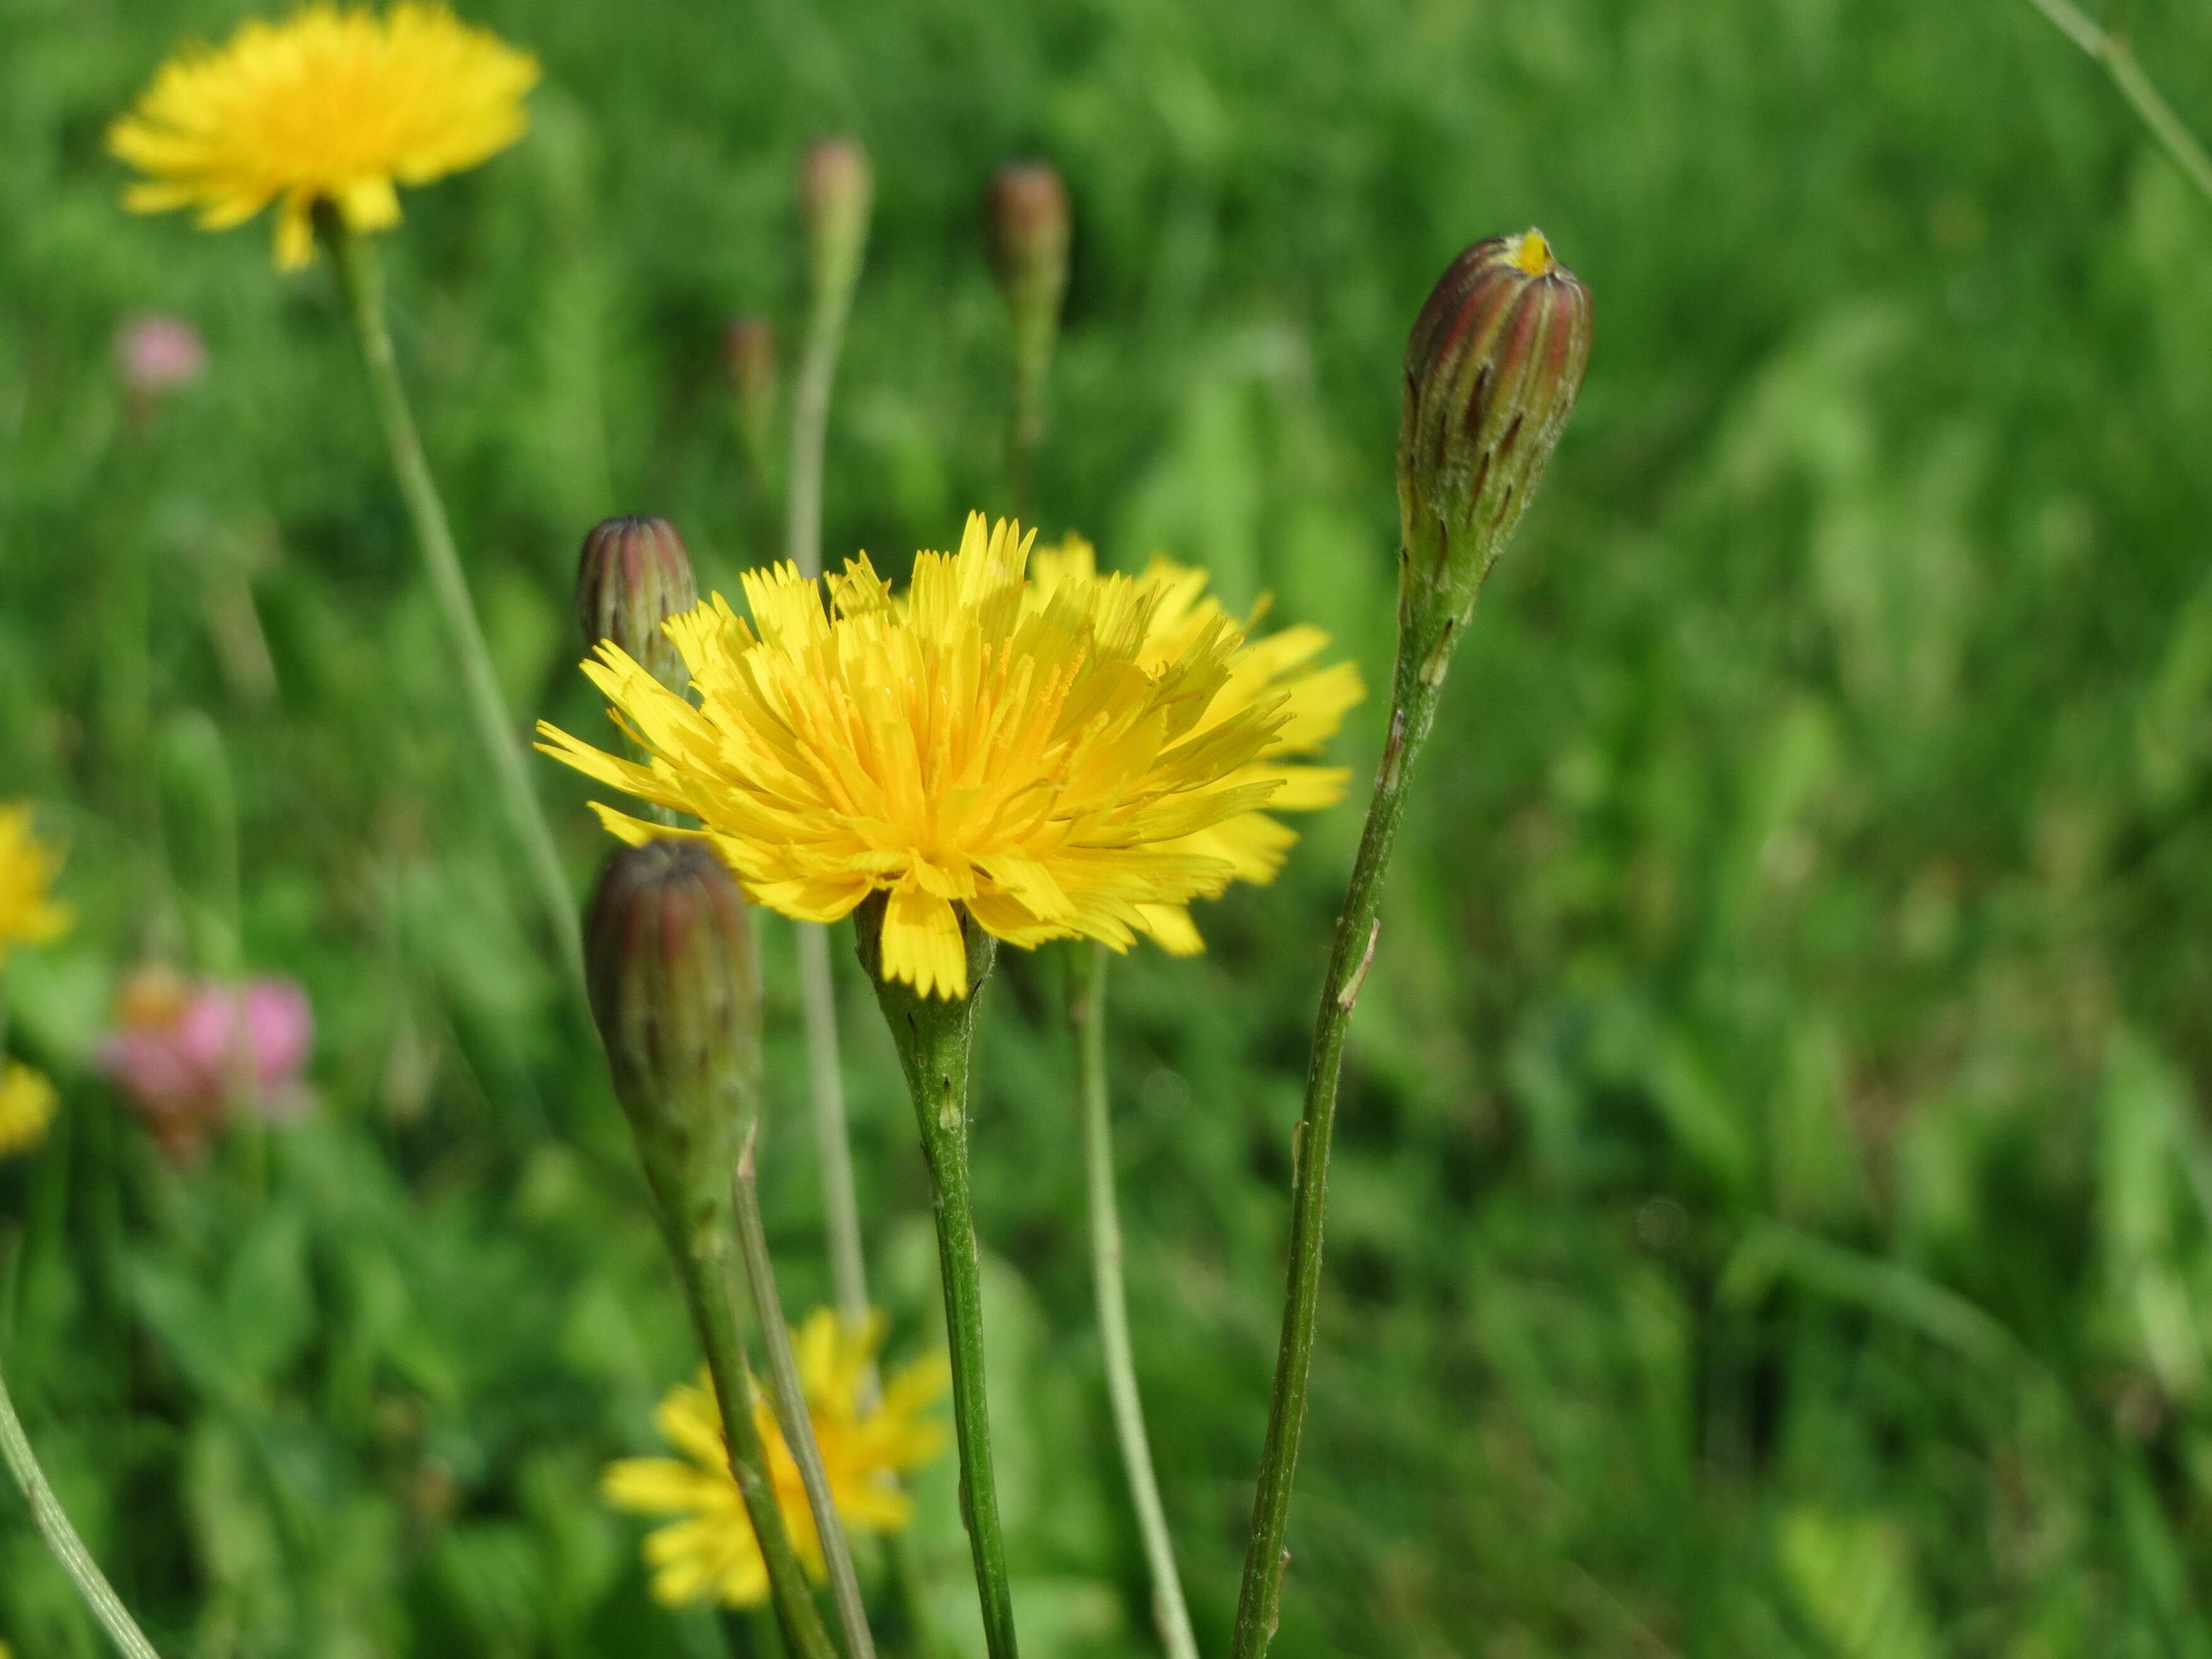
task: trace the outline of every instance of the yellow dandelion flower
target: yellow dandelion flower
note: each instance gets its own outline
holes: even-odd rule
[[[1272,880],[1297,836],[1273,812],[1321,810],[1340,800],[1348,770],[1306,763],[1338,731],[1346,714],[1365,694],[1358,668],[1349,661],[1319,667],[1312,660],[1328,645],[1328,634],[1302,623],[1262,637],[1249,637],[1269,603],[1265,595],[1243,630],[1249,637],[1201,723],[1209,726],[1243,711],[1265,707],[1278,710],[1283,722],[1263,755],[1243,769],[1235,782],[1271,784],[1266,810],[1243,812],[1183,839],[1185,850],[1228,862],[1237,879],[1263,884]],[[1148,672],[1159,673],[1227,615],[1217,599],[1206,593],[1207,573],[1157,556],[1138,584],[1157,598],[1139,660]],[[1037,549],[1030,565],[1036,604],[1047,603],[1065,587],[1099,581],[1093,546],[1072,534],[1056,547]],[[1140,907],[1143,930],[1175,955],[1196,954],[1204,945],[1185,905],[1152,904]]]
[[[0,1063],[0,1158],[29,1152],[42,1144],[57,1110],[59,1099],[52,1083],[43,1073],[19,1063]]]
[[[0,965],[4,965],[11,945],[46,943],[65,933],[72,919],[70,910],[51,899],[51,889],[62,860],[33,836],[32,807],[21,803],[0,807]]]
[[[648,1535],[644,1549],[657,1598],[669,1607],[714,1599],[736,1607],[761,1604],[769,1595],[766,1569],[728,1462],[720,1411],[704,1377],[699,1383],[678,1386],[667,1395],[655,1416],[659,1431],[684,1456],[616,1462],[605,1474],[602,1490],[608,1502],[628,1511],[684,1517]],[[874,1406],[862,1405],[863,1382],[883,1334],[880,1317],[854,1332],[827,1309],[817,1310],[793,1335],[816,1437],[838,1514],[848,1529],[878,1533],[898,1531],[911,1519],[911,1502],[892,1477],[930,1462],[945,1446],[945,1430],[926,1409],[947,1384],[942,1358],[916,1362],[890,1378]],[[800,1474],[767,1401],[754,1406],[776,1500],[794,1546],[817,1580],[825,1576],[821,1547]]]
[[[1245,641],[1225,616],[1204,619],[1171,659],[1148,666],[1144,653],[1163,593],[1121,575],[1071,586],[1045,603],[1033,600],[1025,574],[1030,538],[971,515],[957,554],[921,553],[902,605],[863,556],[828,581],[831,606],[788,564],[744,578],[754,622],[741,621],[720,597],[666,624],[690,675],[696,707],[607,642],[584,667],[648,758],[639,765],[541,724],[544,751],[638,799],[696,816],[754,901],[802,920],[836,921],[878,890],[889,895],[880,942],[884,972],[926,995],[964,996],[969,989],[958,908],[995,937],[1022,947],[1078,934],[1125,950],[1163,908],[1218,894],[1237,872],[1230,858],[1192,847],[1188,838],[1265,805],[1282,781],[1247,775],[1287,726],[1280,696],[1214,714]],[[667,830],[601,805],[599,815],[617,836],[638,842]]]
[[[143,213],[197,206],[202,229],[229,229],[276,202],[276,260],[283,270],[305,265],[313,256],[312,210],[327,200],[356,233],[386,229],[401,217],[395,186],[420,185],[478,164],[520,138],[528,122],[521,100],[539,76],[536,60],[485,30],[464,25],[441,4],[400,3],[382,19],[366,10],[315,4],[278,23],[250,20],[219,50],[188,46],[164,65],[131,111],[108,131],[110,151],[148,176],[125,191],[125,206]]]

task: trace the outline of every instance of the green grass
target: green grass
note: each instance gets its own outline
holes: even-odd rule
[[[1597,343],[1582,410],[1458,660],[1352,1042],[1312,1412],[1279,1654],[1897,1658],[2212,1655],[2212,566],[2209,566],[2212,216],[2067,41],[2015,0],[1744,0],[995,7],[969,0],[538,6],[471,8],[547,63],[528,142],[475,174],[411,196],[389,254],[401,347],[515,713],[595,730],[566,598],[575,544],[607,512],[668,514],[714,586],[775,549],[771,506],[748,491],[716,350],[741,308],[798,332],[793,163],[818,131],[854,130],[875,154],[879,207],[831,431],[826,545],[894,566],[1000,497],[1008,339],[979,242],[981,187],[1003,159],[1049,155],[1076,203],[1076,266],[1037,505],[1129,566],[1162,545],[1334,634],[1381,684],[1391,641],[1398,352],[1426,286],[1466,240],[1537,222],[1596,295]],[[650,1447],[652,1403],[696,1364],[626,1146],[478,772],[326,269],[276,277],[261,225],[217,238],[121,214],[100,132],[180,34],[221,35],[244,6],[0,2],[0,796],[35,796],[70,841],[76,936],[12,965],[13,1047],[64,1082],[64,1127],[39,1158],[0,1167],[0,1224],[24,1238],[3,1352],[62,1496],[167,1656],[701,1656],[721,1651],[713,1623],[650,1606],[633,1524],[595,1500],[603,1462]],[[1139,955],[1116,974],[1116,1091],[1140,1367],[1202,1641],[1224,1646],[1265,1413],[1305,1029],[1358,812],[1316,819],[1281,882],[1210,908],[1202,962]],[[1010,963],[989,994],[976,1150],[1024,1638],[1042,1659],[1152,1650],[1088,1316],[1071,1074],[1044,960]],[[319,1121],[173,1173],[90,1068],[115,974],[146,954],[297,975],[317,1000]],[[938,1341],[925,1190],[889,1046],[841,955],[863,1196],[896,1357]],[[826,1297],[787,933],[770,919],[769,1221],[793,1306]],[[24,1659],[100,1650],[13,1498],[0,1498],[0,1633]],[[129,418],[110,367],[118,320],[154,307],[205,331],[214,371],[149,422]],[[2174,0],[2141,0],[2136,46],[2181,112],[2212,128],[2212,19]],[[947,1471],[916,1526],[947,1614],[973,1607]],[[602,849],[577,780],[538,766],[580,892]],[[1372,703],[1339,746],[1364,768],[1380,748]],[[274,684],[236,628],[247,585]]]

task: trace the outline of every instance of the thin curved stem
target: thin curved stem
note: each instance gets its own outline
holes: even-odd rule
[[[2125,37],[2098,24],[2070,0],[2027,0],[2030,4],[2104,69],[2130,106],[2171,157],[2209,201],[2212,199],[2212,157],[2149,79]]]
[[[1178,1574],[1172,1537],[1160,1496],[1136,1374],[1123,1273],[1123,1249],[1115,1188],[1104,1037],[1107,947],[1078,939],[1066,948],[1069,978],[1067,1013],[1077,1054],[1093,1279],[1104,1368],[1117,1440],[1152,1581],[1154,1617],[1169,1659],[1197,1659],[1198,1650]]]
[[[757,1121],[748,1132],[732,1184],[737,1237],[768,1358],[772,1397],[784,1437],[799,1468],[812,1513],[849,1659],[874,1659],[875,1650],[854,1563],[813,1428],[811,1413],[779,1296],[758,1197],[756,1160]]]
[[[1389,731],[1323,984],[1305,1088],[1304,1111],[1293,1140],[1293,1206],[1286,1300],[1273,1395],[1231,1659],[1261,1659],[1275,1633],[1287,1553],[1284,1546],[1316,1330],[1330,1153],[1343,1052],[1350,1020],[1379,936],[1378,912],[1385,874],[1402,821],[1414,762],[1433,725],[1446,664],[1462,630],[1440,617],[1415,617],[1401,605],[1400,645]]]
[[[350,233],[334,213],[319,214],[318,228],[331,250],[362,350],[395,473],[459,674],[464,704],[491,772],[495,790],[531,874],[573,989],[580,1001],[585,996],[584,963],[576,904],[544,811],[531,786],[516,726],[507,709],[441,495],[428,467],[397,362],[386,319],[381,270],[370,240]]]
[[[998,1504],[987,1399],[979,1245],[968,1152],[970,1070],[980,993],[994,958],[994,941],[964,915],[963,924],[969,958],[969,995],[954,1000],[916,994],[912,986],[883,975],[879,955],[884,896],[877,893],[854,914],[861,959],[873,982],[910,1089],[932,1188],[950,1351],[963,1522],[969,1532],[989,1659],[1018,1659],[1003,1527]]]
[[[73,1526],[39,1465],[7,1388],[4,1373],[0,1373],[0,1451],[31,1510],[35,1525],[48,1547],[118,1650],[128,1659],[160,1659],[158,1655],[120,1601]]]

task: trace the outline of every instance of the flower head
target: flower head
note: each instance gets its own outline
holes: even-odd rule
[[[609,1503],[629,1511],[684,1517],[648,1536],[645,1548],[657,1598],[671,1607],[714,1598],[732,1607],[756,1605],[768,1599],[766,1569],[729,1465],[720,1417],[714,1395],[703,1382],[673,1389],[656,1413],[657,1426],[684,1457],[619,1461],[606,1470],[602,1489]],[[793,1337],[814,1431],[838,1514],[848,1528],[878,1533],[900,1530],[909,1520],[912,1503],[891,1477],[932,1460],[945,1443],[942,1425],[925,1410],[946,1385],[942,1358],[918,1361],[890,1378],[878,1403],[863,1405],[865,1381],[883,1333],[879,1318],[854,1331],[825,1308],[812,1314]],[[776,1500],[795,1547],[817,1578],[824,1575],[820,1544],[799,1469],[764,1400],[754,1407]]]
[[[517,140],[527,125],[522,99],[538,77],[537,61],[484,30],[463,25],[441,4],[398,3],[386,16],[319,3],[279,23],[248,21],[221,50],[187,46],[161,68],[133,110],[109,130],[110,150],[148,176],[125,192],[125,207],[147,213],[195,205],[202,229],[221,230],[242,223],[274,201],[279,204],[275,252],[279,268],[304,266],[313,256],[312,210],[327,201],[355,232],[386,229],[400,218],[395,186],[420,185],[477,164]]]
[[[187,981],[170,970],[151,967],[131,975],[118,997],[116,1025],[102,1043],[100,1064],[168,1154],[182,1161],[198,1155],[210,1133],[233,1109],[251,1105],[275,1121],[299,1116],[309,1103],[300,1080],[313,1045],[313,1016],[306,992],[289,979],[258,979],[238,988]]]
[[[1266,804],[1284,781],[1249,774],[1291,723],[1280,696],[1221,709],[1245,641],[1224,615],[1199,618],[1171,659],[1146,656],[1164,592],[1120,575],[1072,585],[1040,600],[1024,575],[1030,538],[974,515],[957,555],[922,552],[902,602],[862,556],[828,581],[832,606],[789,564],[745,574],[750,625],[720,599],[668,623],[700,702],[672,693],[621,650],[604,644],[585,669],[648,758],[635,764],[541,725],[545,751],[639,799],[696,816],[754,901],[802,920],[835,921],[878,890],[889,895],[880,940],[883,973],[927,994],[963,998],[969,988],[958,906],[989,934],[1020,946],[1080,934],[1123,950],[1167,908],[1218,894],[1238,872],[1229,857],[1193,847],[1189,838]],[[632,842],[666,831],[602,806],[607,827]]]
[[[51,889],[60,866],[60,858],[34,836],[29,805],[0,805],[0,966],[4,966],[11,945],[49,943],[66,931],[72,919],[71,911],[51,899]]]
[[[176,316],[161,313],[140,313],[127,319],[118,331],[116,343],[116,361],[125,391],[137,404],[151,404],[169,392],[191,386],[203,376],[209,362],[205,342],[191,323]]]
[[[1320,810],[1340,800],[1348,773],[1343,769],[1317,766],[1301,759],[1318,751],[1365,693],[1357,665],[1346,661],[1320,667],[1313,661],[1329,642],[1324,630],[1301,623],[1260,638],[1251,635],[1267,604],[1265,598],[1242,631],[1248,635],[1204,719],[1208,725],[1254,708],[1274,708],[1283,721],[1263,754],[1243,769],[1238,782],[1271,786],[1266,811],[1246,811],[1183,839],[1186,850],[1229,863],[1235,878],[1261,884],[1273,880],[1297,834],[1271,815],[1278,811]],[[1158,556],[1137,584],[1155,600],[1139,660],[1148,672],[1158,673],[1227,617],[1218,600],[1206,592],[1207,573]],[[1055,548],[1036,550],[1030,563],[1035,603],[1043,603],[1066,587],[1100,582],[1094,550],[1087,541],[1072,534]],[[1141,929],[1175,954],[1195,954],[1204,946],[1184,905],[1142,905]]]
[[[33,1151],[42,1143],[58,1108],[58,1096],[51,1081],[43,1073],[21,1064],[0,1061],[0,1158]]]

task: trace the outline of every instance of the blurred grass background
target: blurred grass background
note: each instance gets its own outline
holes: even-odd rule
[[[581,531],[617,510],[674,517],[713,586],[776,550],[772,504],[746,485],[717,349],[734,312],[799,322],[793,164],[817,132],[854,131],[876,156],[878,211],[831,434],[827,545],[894,566],[1002,497],[1007,337],[981,248],[979,197],[1001,161],[1048,155],[1072,185],[1077,259],[1037,502],[1047,535],[1080,527],[1125,568],[1161,546],[1210,567],[1227,598],[1328,625],[1380,682],[1391,644],[1397,357],[1428,283],[1474,236],[1539,222],[1597,295],[1599,340],[1581,412],[1459,662],[1355,1036],[1281,1655],[2002,1656],[2212,1655],[2212,210],[2152,149],[2094,70],[2024,5],[1863,0],[1289,0],[1249,8],[1096,0],[1036,9],[966,0],[493,4],[468,9],[545,60],[530,139],[482,172],[413,196],[390,246],[400,343],[516,714],[596,730],[566,596]],[[564,1001],[477,767],[325,268],[277,278],[261,226],[219,238],[121,214],[100,132],[180,35],[219,37],[251,9],[216,0],[0,0],[0,795],[35,797],[70,844],[74,939],[13,964],[14,1045],[64,1081],[67,1109],[43,1153],[0,1168],[0,1218],[24,1240],[0,1328],[32,1431],[76,1516],[166,1653],[185,1656],[711,1656],[713,1620],[653,1607],[631,1521],[596,1501],[603,1462],[652,1447],[651,1406],[696,1364],[588,1036]],[[1135,956],[1115,977],[1116,1087],[1140,1364],[1202,1638],[1225,1635],[1265,1413],[1308,1008],[1358,818],[1350,805],[1315,821],[1284,879],[1209,909],[1204,961]],[[1153,1650],[1091,1338],[1068,1073],[1044,961],[1012,963],[992,990],[978,1151],[1024,1637],[1039,1659]],[[299,975],[319,1011],[318,1120],[171,1170],[91,1068],[117,975],[146,957]],[[935,1342],[925,1190],[887,1046],[846,963],[849,1066],[874,1264],[898,1357]],[[764,919],[780,1101],[763,1170],[793,1310],[826,1297],[786,929]],[[0,1498],[0,1634],[26,1659],[100,1650],[12,1497]],[[205,333],[211,372],[148,418],[126,408],[112,363],[119,321],[154,307]],[[2135,37],[2179,108],[2212,124],[2212,14],[2142,0]],[[948,1472],[936,1472],[915,1534],[949,1620],[971,1602]],[[540,763],[580,891],[602,849],[576,780]],[[1339,747],[1364,769],[1380,745],[1371,703]]]

